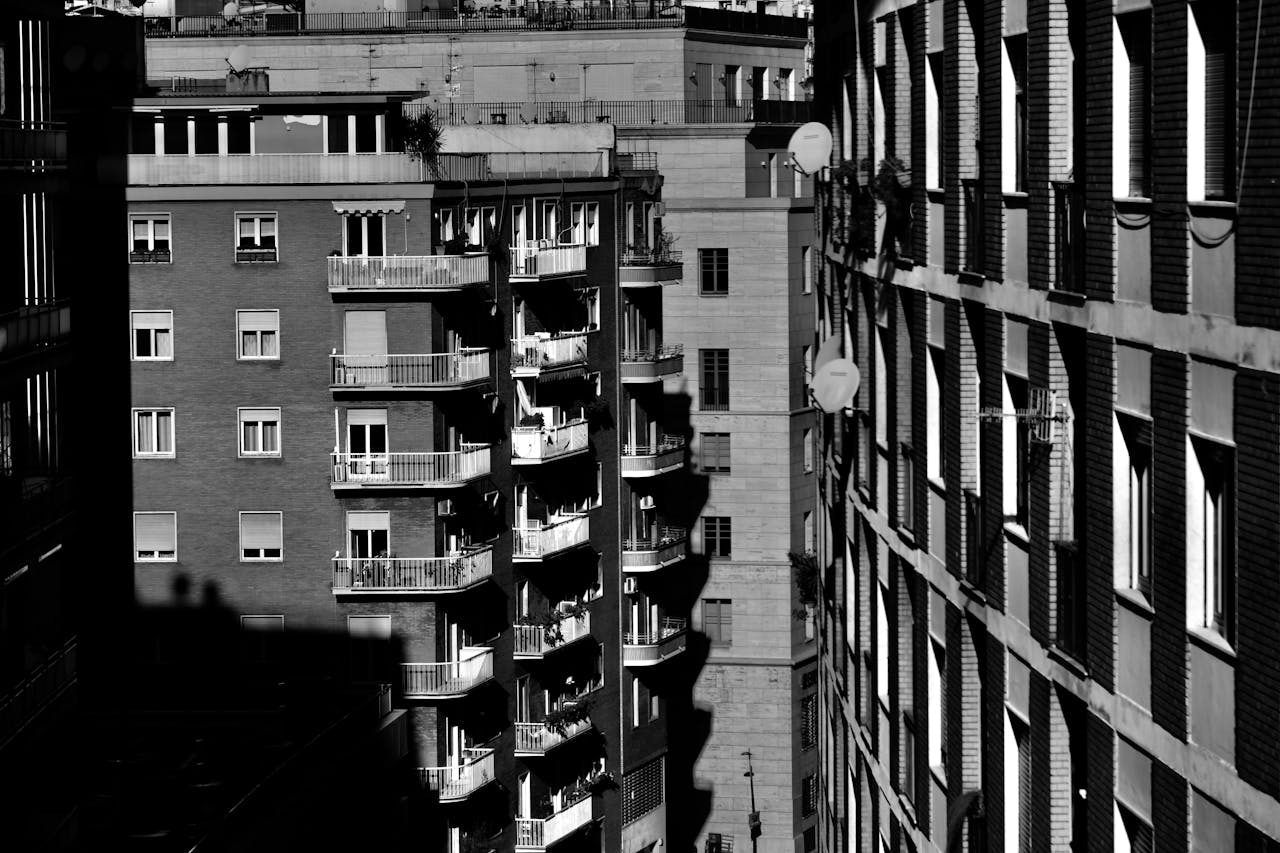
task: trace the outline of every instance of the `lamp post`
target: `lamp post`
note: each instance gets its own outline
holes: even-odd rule
[[[760,816],[756,806],[754,787],[754,773],[752,765],[752,754],[749,750],[741,753],[748,758],[748,771],[743,775],[749,779],[750,784],[751,806],[748,822],[753,853],[758,849],[758,839],[762,833]]]

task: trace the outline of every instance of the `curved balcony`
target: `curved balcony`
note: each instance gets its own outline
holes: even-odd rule
[[[553,336],[544,334],[512,339],[511,372],[515,378],[537,378],[547,374],[554,374],[556,378],[564,378],[567,372],[572,375],[585,375],[588,358],[587,333],[570,333]]]
[[[525,527],[513,528],[513,543],[512,560],[518,562],[530,562],[543,560],[575,548],[589,544],[589,518],[585,515],[575,515],[549,523],[530,520]]]
[[[491,379],[489,350],[481,348],[465,348],[453,353],[376,355],[332,354],[331,388],[336,392],[404,391],[409,390],[444,391],[463,389],[485,383]]]
[[[489,283],[489,259],[487,254],[468,255],[343,257],[334,255],[328,258],[328,288],[331,293],[368,292],[383,293],[453,292]]]
[[[576,618],[565,618],[558,622],[558,631],[536,624],[519,624],[514,626],[514,659],[539,659],[552,652],[591,635],[590,622],[590,612]]]
[[[586,421],[581,419],[552,427],[517,427],[512,429],[512,464],[522,466],[539,464],[577,455],[588,450],[588,430]]]
[[[623,450],[621,472],[624,477],[637,478],[652,477],[682,468],[684,464],[685,442],[684,437],[672,436],[664,436],[654,445],[625,444]]]
[[[625,539],[623,543],[622,564],[624,571],[638,573],[655,571],[681,561],[686,557],[688,548],[687,532],[683,528],[665,527],[660,529],[657,539]]]
[[[441,802],[455,802],[464,800],[482,787],[495,779],[494,766],[494,750],[486,748],[468,748],[463,750],[464,761],[461,765],[417,769],[420,784],[437,793]]]
[[[619,285],[624,288],[637,288],[660,287],[666,285],[677,285],[682,282],[683,270],[682,253],[678,251],[655,251],[644,252],[628,251],[623,255],[619,269]]]
[[[593,724],[588,720],[582,720],[568,725],[563,733],[548,727],[542,722],[515,722],[515,756],[520,757],[530,757],[543,756],[555,747],[591,729]]]
[[[549,245],[547,240],[512,248],[511,253],[512,266],[509,280],[513,283],[539,282],[586,275],[586,253],[584,245]]]
[[[660,381],[680,374],[683,369],[683,345],[663,345],[652,350],[624,350],[621,354],[620,380],[625,384],[651,383]]]
[[[434,558],[334,558],[333,563],[333,591],[335,595],[376,594],[421,595],[454,593],[465,590],[491,577],[493,560],[492,548],[486,547],[477,551]]]
[[[663,619],[657,630],[645,632],[627,632],[624,642],[624,665],[638,667],[656,665],[684,651],[687,643],[686,620],[668,617]]]
[[[463,647],[459,660],[433,663],[401,663],[402,693],[405,699],[446,699],[462,697],[479,685],[492,678],[493,649],[487,647]]]
[[[587,796],[545,819],[516,818],[516,839],[515,850],[520,851],[541,851],[567,837],[577,830],[588,825],[592,819],[592,797]]]
[[[490,473],[490,445],[464,445],[464,449],[456,451],[412,453],[332,453],[332,488],[336,490],[347,489],[392,488],[440,489],[461,487]]]

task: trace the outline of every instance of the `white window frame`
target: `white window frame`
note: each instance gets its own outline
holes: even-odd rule
[[[945,350],[929,345],[927,349],[926,366],[926,405],[927,475],[930,481],[939,484],[944,484],[942,458],[943,451],[941,377],[938,370],[940,360],[945,359]]]
[[[173,311],[165,309],[151,310],[139,309],[130,311],[130,343],[131,361],[174,361],[174,342]],[[145,327],[141,330],[135,325],[137,316],[142,314],[167,314],[169,318],[168,331],[170,339],[170,355],[166,356],[151,355],[147,356],[138,355],[137,348],[137,333],[145,329],[152,332],[158,331],[159,327]],[[157,350],[155,335],[151,334],[152,352]]]
[[[1146,429],[1152,428],[1148,418],[1117,410],[1113,415],[1113,511],[1115,575],[1115,586],[1149,602],[1150,589],[1144,589],[1140,582],[1142,562],[1145,558],[1147,586],[1151,585],[1154,579],[1151,542],[1154,452],[1150,444],[1144,444],[1148,456],[1142,478],[1134,466],[1132,449],[1122,419],[1148,422]],[[1145,526],[1139,517],[1143,512],[1142,500],[1137,500],[1145,491]],[[1137,534],[1145,531],[1145,542],[1137,542]]]
[[[1189,434],[1186,439],[1186,512],[1187,610],[1189,628],[1214,635],[1229,645],[1233,645],[1234,601],[1235,578],[1226,574],[1234,571],[1235,531],[1234,471],[1217,471],[1215,477],[1208,476],[1211,468],[1222,467],[1209,454],[1228,457],[1230,469],[1235,467],[1234,445],[1221,440]],[[1223,624],[1216,624],[1215,613],[1221,604]],[[1217,488],[1210,482],[1216,478]]]
[[[133,212],[128,215],[128,255],[130,264],[153,264],[172,263],[174,251],[174,232],[171,213],[165,212]],[[134,225],[138,222],[148,222],[148,252],[155,252],[155,224],[163,220],[167,226],[168,236],[168,258],[164,260],[134,260]]]
[[[495,206],[473,206],[465,208],[464,215],[468,244],[476,246],[486,246],[485,234],[486,230],[491,235],[495,232],[497,220]]]
[[[279,317],[280,313],[278,309],[236,309],[236,361],[271,361],[280,359],[281,343],[281,338]],[[256,332],[259,340],[258,351],[262,352],[262,332],[272,330],[242,330],[241,318],[243,314],[252,313],[264,313],[266,312],[274,313],[276,319],[274,331],[276,342],[276,355],[244,355],[243,338],[246,331]]]
[[[131,409],[133,452],[133,458],[141,459],[162,458],[174,458],[176,454],[176,416],[174,407],[143,407]],[[159,446],[159,434],[157,428],[159,420],[155,415],[166,411],[169,416],[169,444],[171,449],[167,452],[151,451],[141,451],[138,446],[138,425],[139,417],[145,415],[152,415],[151,432],[154,446]]]
[[[239,562],[282,562],[284,558],[283,541],[283,515],[281,511],[239,511],[238,516],[238,530]],[[270,516],[276,516],[279,524],[279,556],[248,556],[243,544],[244,534],[244,526],[245,516],[251,515]],[[269,549],[254,549],[263,552]]]
[[[176,513],[171,511],[163,511],[155,512],[133,512],[134,522],[134,562],[177,562],[177,543],[178,539]],[[160,556],[163,552],[157,551],[147,552],[155,555],[143,557],[138,549],[137,534],[137,521],[139,516],[168,516],[172,519],[174,551],[171,556]]]
[[[280,245],[279,217],[276,211],[237,211],[234,215],[233,254],[236,263],[275,263],[279,261]],[[241,250],[240,243],[241,222],[251,220],[254,224],[254,232],[253,237],[255,246],[250,248],[261,249],[262,231],[262,223],[267,220],[271,221],[272,225],[274,244],[271,248],[274,255],[268,259],[241,260],[238,254]]]
[[[281,411],[280,407],[268,407],[238,407],[236,421],[238,454],[239,458],[277,458],[282,456],[282,430]],[[263,433],[261,424],[271,422],[264,420],[245,421],[243,413],[252,411],[274,411],[276,415],[276,449],[272,451],[250,451],[245,449],[244,436],[244,429],[246,424],[257,424],[258,445],[261,446]]]

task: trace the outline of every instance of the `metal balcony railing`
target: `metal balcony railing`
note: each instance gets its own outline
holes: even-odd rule
[[[462,695],[492,677],[493,651],[490,647],[464,647],[459,660],[430,663],[401,663],[402,693],[407,698],[449,698]]]
[[[437,792],[440,801],[455,801],[464,799],[489,782],[495,780],[494,765],[494,750],[487,748],[465,748],[463,752],[463,762],[458,765],[417,769],[420,783],[430,790]]]
[[[623,350],[620,355],[621,366],[620,377],[623,382],[645,382],[656,381],[668,376],[679,374],[683,369],[683,346],[679,344],[664,345],[648,350]]]
[[[0,315],[0,361],[63,342],[69,338],[71,326],[71,308],[68,300],[47,303],[28,306]]]
[[[622,475],[627,476],[651,476],[673,470],[682,466],[684,461],[685,439],[679,436],[663,436],[655,445],[626,443],[622,455]]]
[[[812,102],[800,100],[655,99],[651,100],[586,100],[491,102],[451,102],[442,106],[437,113],[442,123],[449,125],[506,124],[608,123],[620,127],[680,126],[694,124],[801,124],[811,119],[814,111]],[[617,168],[637,168],[632,161],[622,159],[625,155],[619,155]],[[405,113],[411,115],[421,108],[416,105],[405,105]]]
[[[535,464],[552,460],[584,451],[588,448],[588,427],[586,421],[580,419],[557,426],[547,427],[517,427],[512,429],[512,464]]]
[[[353,389],[387,387],[398,388],[447,388],[473,384],[490,379],[490,350],[481,348],[464,348],[458,352],[426,354],[366,355],[350,354],[335,354],[330,356],[332,363],[331,384],[336,388],[349,388]]]
[[[0,699],[0,747],[2,747],[62,694],[77,679],[77,638],[72,638]]]
[[[341,452],[331,454],[333,470],[333,485],[338,486],[377,486],[444,487],[459,486],[490,473],[490,445],[464,445],[464,449],[458,451],[407,453],[361,453]]]
[[[335,593],[375,593],[398,592],[408,593],[453,592],[467,588],[491,576],[493,559],[492,548],[487,547],[473,551],[432,558],[372,557],[368,558],[341,557],[333,559],[333,589]]]
[[[513,248],[511,278],[538,279],[584,274],[586,267],[586,255],[585,246],[573,244],[551,246],[534,243]]]
[[[628,538],[623,541],[622,563],[624,571],[650,571],[670,565],[683,559],[687,554],[688,543],[687,532],[684,528],[672,527],[662,527],[655,538]]]
[[[687,641],[686,629],[687,621],[682,618],[664,617],[656,628],[638,632],[634,631],[627,632],[624,639],[624,663],[628,665],[645,666],[659,663],[674,655],[684,651]]]
[[[567,725],[564,734],[540,722],[516,722],[515,727],[515,750],[516,754],[537,755],[544,754],[553,748],[590,729],[592,724],[588,719]]]
[[[617,168],[620,172],[628,171],[658,172],[658,156],[656,152],[621,152],[616,155]]]
[[[584,613],[579,617],[567,617],[558,622],[558,635],[541,625],[535,624],[514,626],[514,656],[536,658],[563,647],[577,640],[590,636],[591,630],[590,613]],[[552,636],[548,639],[549,632]]]
[[[588,824],[592,819],[592,798],[587,796],[545,819],[516,818],[516,850],[521,851],[534,851],[543,850],[566,837],[575,830]]]
[[[0,119],[0,171],[15,170],[44,170],[65,168],[67,155],[67,133],[65,125],[61,122]]]
[[[588,356],[587,333],[569,333],[552,336],[529,336],[513,339],[512,343],[511,364],[512,372],[518,375],[536,375],[539,371],[586,363]]]
[[[355,291],[449,291],[489,283],[489,260],[486,254],[468,255],[339,257],[328,257],[328,284],[330,292]]]
[[[621,266],[647,266],[678,265],[683,263],[681,251],[673,250],[659,250],[655,249],[647,251],[629,250],[624,253],[621,260]]]
[[[535,560],[545,558],[577,546],[583,545],[589,542],[589,518],[585,515],[575,515],[548,523],[530,520],[525,527],[513,528],[513,559]]]

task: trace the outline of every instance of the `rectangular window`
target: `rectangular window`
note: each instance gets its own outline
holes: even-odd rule
[[[240,444],[239,456],[244,457],[259,457],[268,456],[277,457],[281,455],[280,434],[280,408],[239,408],[238,413]]]
[[[176,561],[176,512],[134,512],[135,560],[140,561]]]
[[[944,161],[943,122],[943,101],[939,94],[944,91],[942,84],[944,55],[940,51],[927,55],[926,88],[926,97],[925,148],[926,160],[925,183],[927,189],[941,189],[944,185],[942,166]],[[930,16],[941,12],[930,7]]]
[[[174,409],[133,409],[134,426],[133,430],[134,438],[133,449],[135,457],[171,457],[175,456],[174,431]]]
[[[1151,11],[1146,9],[1115,16],[1116,37],[1114,41],[1116,54],[1113,87],[1113,119],[1116,123],[1120,143],[1127,145],[1127,156],[1121,164],[1123,171],[1118,170],[1116,185],[1117,194],[1132,197],[1148,197],[1150,193],[1151,87]],[[1121,175],[1127,176],[1127,185],[1119,180]]]
[[[1230,644],[1234,642],[1235,578],[1234,552],[1235,530],[1234,500],[1235,458],[1233,449],[1224,444],[1195,437],[1188,440],[1187,536],[1188,540],[1189,587],[1196,600],[1192,603],[1193,627],[1215,632]]]
[[[900,445],[900,490],[899,510],[898,514],[900,527],[908,531],[914,532],[915,526],[915,482],[914,451],[911,445],[903,441]]]
[[[802,750],[814,749],[817,745],[818,733],[818,713],[817,694],[802,697],[800,705],[800,723],[801,745]]]
[[[813,346],[804,344],[801,349],[802,383],[801,407],[811,406],[810,388],[813,377]]]
[[[173,359],[173,311],[130,311],[132,335],[132,358],[137,361],[146,360],[168,361]]]
[[[699,295],[723,296],[728,294],[728,248],[723,248],[698,249],[700,277]]]
[[[236,250],[235,259],[237,263],[251,263],[274,262],[278,261],[277,230],[276,213],[236,213]]]
[[[258,360],[267,359],[278,360],[280,356],[279,339],[279,310],[241,310],[236,312],[238,346],[237,353],[237,360]]]
[[[802,817],[808,817],[816,813],[818,797],[818,782],[816,774],[810,774],[802,778]]]
[[[1188,148],[1188,194],[1191,199],[1232,200],[1235,196],[1236,56],[1235,51],[1236,3],[1232,0],[1210,4],[1198,2],[1188,4],[1189,16],[1187,64]]]
[[[597,202],[576,202],[571,204],[571,242],[576,245],[599,246],[599,206]]]
[[[927,463],[927,475],[931,481],[943,482],[943,466],[942,461],[944,428],[943,423],[944,410],[941,395],[941,381],[945,373],[945,352],[938,348],[930,346],[926,363]]]
[[[805,473],[811,473],[814,469],[814,441],[812,429],[804,429],[802,432],[802,451],[803,469]]]
[[[700,410],[705,411],[727,411],[729,407],[729,349],[700,349],[699,353],[701,382],[700,389]]]
[[[278,561],[282,559],[282,512],[241,512],[239,516],[240,532],[241,562],[260,561]]]
[[[703,542],[704,554],[710,558],[731,558],[731,519],[727,517],[709,517],[703,517]]]
[[[633,727],[638,727],[650,722],[658,717],[657,696],[644,684],[638,678],[633,678],[632,683]]]
[[[1149,600],[1152,593],[1151,533],[1152,519],[1152,491],[1151,470],[1152,462],[1151,421],[1117,413],[1114,443],[1120,456],[1115,467],[1116,535],[1117,564],[1121,570],[1117,580],[1120,587],[1134,590]]]
[[[1004,161],[1002,187],[1005,192],[1026,192],[1027,95],[1026,88],[1027,79],[1026,34],[1020,34],[1004,38],[1004,71],[1002,112],[1003,136],[1002,156]]]
[[[1006,372],[1003,393],[1002,443],[1003,461],[1003,488],[1004,522],[1021,526],[1024,532],[1028,529],[1029,482],[1029,421],[1015,414],[1028,408],[1028,384],[1026,379]]]
[[[731,469],[730,448],[730,433],[703,433],[701,437],[701,468],[704,473],[730,473]]]
[[[465,208],[465,217],[467,232],[467,241],[469,246],[478,247],[487,246],[492,239],[496,221],[496,207],[485,206]]]
[[[134,214],[129,217],[130,233],[129,261],[134,264],[151,263],[171,263],[171,239],[170,228],[171,222],[169,214]]]
[[[732,639],[732,602],[728,599],[704,599],[702,603],[702,626],[703,632],[708,638],[712,646],[723,647],[731,645]]]

